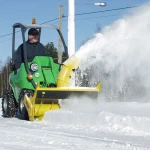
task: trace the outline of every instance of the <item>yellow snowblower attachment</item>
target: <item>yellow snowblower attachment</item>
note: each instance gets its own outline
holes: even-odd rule
[[[91,99],[96,99],[98,98],[98,94],[101,88],[102,84],[100,82],[96,88],[82,87],[70,87],[70,80],[71,74],[73,70],[78,68],[79,64],[79,62],[78,58],[74,55],[73,56],[64,62],[62,66],[61,70],[58,76],[57,85],[57,87],[55,88],[44,88],[40,87],[40,84],[38,84],[34,92],[34,95],[29,97],[26,94],[24,98],[24,103],[29,115],[29,120],[32,121],[36,119],[41,120],[43,117],[45,112],[46,112],[50,110],[56,110],[60,108],[59,101],[59,99],[69,99],[73,96],[78,97],[79,99],[83,96],[93,98]]]

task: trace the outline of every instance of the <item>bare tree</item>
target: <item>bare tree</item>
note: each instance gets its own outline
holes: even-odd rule
[[[9,57],[5,60],[7,61],[3,64],[2,60],[1,62],[0,60],[0,98],[6,90],[10,90],[9,79],[9,75],[11,72],[11,58]]]

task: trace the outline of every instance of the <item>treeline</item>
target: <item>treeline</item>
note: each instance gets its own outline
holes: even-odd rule
[[[0,98],[6,90],[10,90],[9,79],[9,74],[12,72],[11,69],[12,71],[11,67],[12,69],[11,59],[9,56],[4,64],[1,60],[0,65],[1,65],[0,72]]]
[[[12,71],[12,64],[11,57],[8,57],[6,61],[7,62],[4,62],[0,61],[0,98],[6,90],[10,90],[11,88],[9,84],[9,76]],[[58,61],[58,52],[53,43],[54,42],[51,42],[49,43],[46,45],[45,44],[46,49],[50,52],[50,54],[56,64]],[[65,53],[63,52],[62,58],[63,56],[63,61],[65,61],[67,59]]]

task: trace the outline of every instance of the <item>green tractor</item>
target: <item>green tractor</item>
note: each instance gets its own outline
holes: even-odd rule
[[[43,117],[45,112],[52,110],[56,110],[60,108],[59,100],[71,98],[72,95],[80,98],[84,95],[89,96],[87,97],[97,98],[99,92],[102,84],[98,84],[97,88],[77,87],[70,87],[70,79],[73,71],[75,71],[79,66],[80,62],[78,58],[74,55],[66,60],[63,64],[59,64],[55,63],[51,57],[45,56],[36,56],[31,63],[27,61],[27,55],[25,35],[26,31],[30,28],[34,28],[38,29],[40,34],[42,28],[55,29],[58,33],[60,37],[63,44],[66,55],[68,58],[68,50],[61,32],[57,27],[49,25],[38,25],[34,24],[28,25],[17,23],[13,25],[13,31],[12,54],[12,60],[13,66],[15,65],[14,59],[15,55],[15,38],[16,28],[20,28],[21,30],[23,42],[24,60],[19,70],[15,70],[15,67],[10,75],[9,80],[12,90],[5,93],[2,98],[2,108],[3,116],[9,118],[18,116],[20,119],[33,121],[34,119],[41,120]]]

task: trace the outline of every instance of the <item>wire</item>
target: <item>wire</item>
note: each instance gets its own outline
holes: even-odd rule
[[[106,15],[102,16],[92,17],[83,18],[75,19],[76,21],[81,20],[94,19],[104,17],[111,17],[120,15],[122,14],[115,14],[113,15]],[[2,43],[12,39],[13,38],[9,38],[9,39],[2,41],[0,41],[0,43]],[[54,25],[59,23],[57,22],[53,23]],[[67,21],[69,20],[62,20],[66,22]],[[19,32],[19,31],[18,30],[18,32]]]
[[[1,41],[0,42],[1,43],[3,43],[7,41],[12,40],[12,36],[11,38]],[[19,35],[16,35],[16,37],[17,39]],[[16,31],[19,32],[21,31]]]
[[[12,39],[13,38],[11,38],[1,41],[0,42],[1,43],[3,43]]]
[[[104,10],[92,12],[80,13],[75,15],[78,16],[87,15],[97,13],[108,12],[122,10],[134,8],[139,6],[131,6],[129,7],[116,8]]]
[[[127,7],[117,8],[109,9],[101,11],[90,12],[75,14],[75,16],[77,16],[88,15],[98,13],[108,12],[122,10],[134,8],[139,6],[129,6],[131,7]],[[56,19],[49,20],[40,24],[40,25],[54,21],[60,19],[58,18],[54,18]],[[13,34],[11,33],[10,33],[0,36],[0,38],[2,38]],[[63,16],[63,18],[67,18],[69,16],[67,15],[65,16]],[[21,31],[18,31],[15,33],[19,32]]]
[[[0,36],[0,38],[7,36],[12,35],[12,33],[10,33]],[[14,32],[17,33],[21,31],[19,31]]]
[[[42,23],[40,25],[50,22],[54,21],[59,19],[60,18],[56,18]],[[0,36],[0,38],[2,38],[13,34],[14,33],[10,33]],[[14,32],[17,33],[21,31],[19,31]]]
[[[56,18],[42,23],[40,25],[51,22],[59,19],[60,18]]]
[[[122,14],[115,14],[113,15],[106,15],[102,16],[92,17],[83,18],[75,19],[76,21],[83,20],[94,19],[104,17],[112,17],[117,16]],[[2,43],[12,39],[13,38],[9,38],[9,39],[2,41],[0,41],[0,43]],[[54,25],[59,23],[57,22],[53,23]],[[65,21],[65,22],[69,20],[64,20],[63,19],[63,23]],[[18,32],[19,32],[19,31],[18,30]]]
[[[7,34],[0,36],[0,38],[7,36],[12,35],[12,33],[8,33],[10,34]]]
[[[107,15],[94,17],[90,17],[77,19],[75,20],[80,20],[93,19],[103,17],[111,17],[120,15],[122,14],[116,14],[112,15]]]
[[[129,6],[131,7],[126,7],[116,8],[104,10],[91,12],[88,12],[76,14],[74,15],[77,16],[88,15],[98,13],[108,12],[122,10],[129,9],[139,7],[137,6]],[[62,17],[65,18],[69,16],[67,15],[65,16]]]

